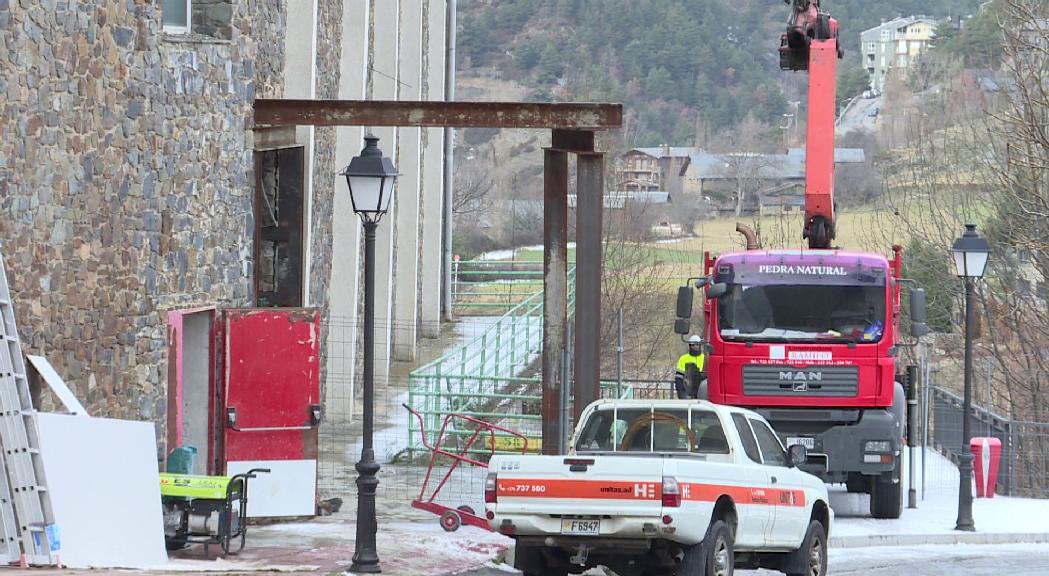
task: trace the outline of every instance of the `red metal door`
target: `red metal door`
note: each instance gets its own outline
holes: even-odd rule
[[[238,309],[224,311],[224,341],[223,450],[226,474],[242,473],[252,468],[269,468],[271,473],[250,482],[248,514],[253,517],[292,516],[310,516],[316,513],[316,496],[318,428],[321,417],[319,385],[319,312],[315,309]]]

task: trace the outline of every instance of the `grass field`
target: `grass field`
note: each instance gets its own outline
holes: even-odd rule
[[[694,236],[670,242],[649,242],[644,245],[646,262],[657,269],[658,275],[667,279],[668,288],[679,285],[684,278],[702,274],[703,253],[708,250],[715,254],[744,250],[744,238],[735,231],[736,222],[744,223],[758,232],[764,248],[803,248],[807,243],[801,236],[804,218],[800,215],[780,216],[725,218],[699,221],[694,230]],[[857,208],[839,211],[835,245],[847,250],[878,253],[890,257],[892,243],[907,245],[910,233],[905,218],[900,218],[889,209]],[[516,261],[542,262],[543,256],[541,249],[516,251]],[[576,250],[572,247],[568,252],[569,261],[575,261]],[[909,214],[912,220],[915,211],[911,210]]]

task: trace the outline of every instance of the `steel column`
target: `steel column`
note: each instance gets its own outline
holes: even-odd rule
[[[544,318],[543,326],[542,375],[543,454],[553,455],[559,453],[560,405],[560,385],[558,377],[559,362],[565,342],[564,334],[567,317],[567,201],[568,179],[567,152],[546,148],[544,155]]]
[[[576,286],[585,288],[576,292],[575,335],[575,392],[574,415],[576,422],[586,406],[600,397],[600,342],[601,320],[602,235],[604,175],[604,154],[596,152],[578,154],[576,226]]]

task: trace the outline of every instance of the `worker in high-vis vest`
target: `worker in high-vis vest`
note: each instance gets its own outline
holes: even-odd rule
[[[698,335],[693,335],[687,340],[688,346],[688,352],[680,356],[677,363],[675,377],[675,387],[679,399],[698,398],[700,382],[704,377],[703,373],[705,357],[703,353],[703,341]]]

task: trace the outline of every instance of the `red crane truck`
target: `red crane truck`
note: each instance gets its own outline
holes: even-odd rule
[[[781,41],[780,62],[782,69],[808,70],[809,78],[804,239],[808,240],[807,250],[762,250],[754,234],[743,225],[736,228],[747,237],[747,251],[704,258],[704,276],[679,290],[676,333],[688,334],[692,303],[692,283],[705,290],[706,383],[699,387],[699,396],[715,403],[750,408],[765,416],[787,445],[804,444],[813,456],[804,469],[831,483],[845,483],[850,491],[871,494],[870,513],[877,518],[898,518],[902,511],[901,458],[905,428],[906,399],[895,369],[900,345],[901,248],[894,246],[891,260],[876,254],[849,252],[830,247],[835,235],[833,183],[836,60],[842,56],[836,21],[820,10],[818,0],[793,0],[793,12]],[[924,293],[912,289],[911,306],[915,335],[924,334]]]

